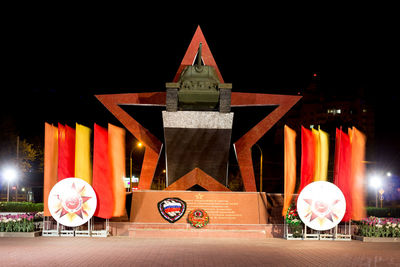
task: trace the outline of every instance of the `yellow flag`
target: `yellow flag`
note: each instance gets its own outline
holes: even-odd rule
[[[321,156],[320,138],[319,134],[319,130],[312,128],[313,138],[314,136],[315,152],[315,157],[314,176],[314,181],[318,181],[320,180],[320,176]]]
[[[350,142],[352,142],[353,134],[353,129],[349,127],[348,129],[348,133],[350,140]]]
[[[90,153],[90,141],[91,129],[85,126],[76,123],[76,127],[75,150],[75,177],[83,180],[92,185],[92,167]]]
[[[320,152],[320,163],[319,167],[320,169],[319,180],[322,181],[327,181],[328,168],[329,152],[329,134],[319,129]]]
[[[319,129],[318,130],[312,129],[313,137],[314,135],[315,149],[315,160],[314,177],[314,181],[327,181],[328,162],[329,158],[329,134]]]
[[[108,150],[111,170],[112,180],[112,189],[114,201],[114,207],[112,217],[118,217],[123,216],[125,212],[125,201],[126,195],[123,180],[125,176],[125,130],[112,124],[108,124]]]

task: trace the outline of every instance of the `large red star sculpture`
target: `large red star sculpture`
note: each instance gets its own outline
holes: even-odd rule
[[[232,92],[231,99],[231,107],[258,106],[268,106],[275,105],[278,107],[268,115],[237,141],[234,145],[245,189],[245,191],[252,192],[257,192],[256,186],[251,153],[251,147],[281,118],[300,100],[301,96],[249,93],[242,93]],[[146,147],[140,178],[138,189],[148,190],[151,186],[158,160],[162,147],[162,143],[151,133],[133,118],[119,106],[125,104],[166,106],[166,92],[149,93],[114,94],[108,95],[96,95],[99,101],[138,139]],[[222,84],[224,81],[203,34],[199,25],[188,48],[175,76],[174,81],[178,79],[180,74],[185,67],[192,64],[196,56],[200,41],[203,46],[202,58],[205,65],[213,66],[216,70]],[[208,177],[204,179],[213,179]]]

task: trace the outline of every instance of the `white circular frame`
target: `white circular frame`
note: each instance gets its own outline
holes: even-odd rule
[[[297,201],[297,211],[300,218],[306,226],[318,231],[329,230],[336,226],[343,219],[346,209],[346,203],[345,198],[341,190],[337,186],[332,183],[324,181],[316,181],[306,186],[301,192]]]
[[[54,185],[49,194],[48,201],[48,208],[53,218],[60,224],[71,227],[76,227],[88,222],[96,210],[97,204],[97,198],[95,192],[89,183],[79,178],[66,178]]]

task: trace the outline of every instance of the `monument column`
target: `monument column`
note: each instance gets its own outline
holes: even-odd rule
[[[208,111],[181,111],[173,112],[163,111],[162,115],[163,117],[167,171],[167,186],[171,184],[194,169],[199,168],[222,184],[227,186],[226,181],[228,168],[229,152],[231,137],[233,118],[233,113],[224,113]],[[183,191],[188,188],[182,188]]]

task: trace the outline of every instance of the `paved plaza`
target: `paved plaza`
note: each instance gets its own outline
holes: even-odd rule
[[[36,238],[0,238],[0,266],[156,266],[294,266],[400,266],[400,243],[365,243],[358,241],[289,241],[277,238],[273,239],[192,239],[176,238],[160,239],[156,238],[150,239],[120,237],[98,238],[38,237]]]

